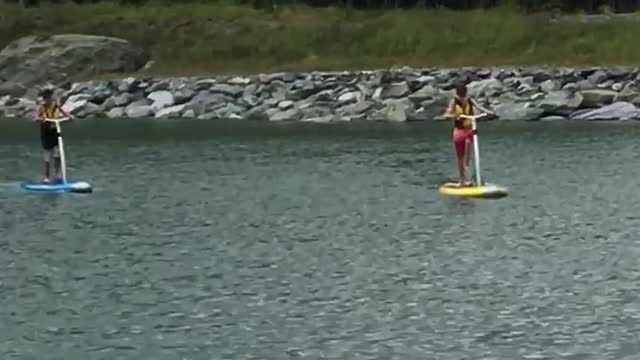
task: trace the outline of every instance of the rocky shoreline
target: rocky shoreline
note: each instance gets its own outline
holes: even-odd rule
[[[455,82],[463,76],[469,81],[469,93],[480,102],[494,109],[498,120],[530,121],[543,120],[621,120],[640,119],[640,68],[595,68],[580,69],[560,68],[521,68],[397,69],[355,72],[282,73],[231,77],[150,79],[132,78],[78,82],[59,88],[57,93],[66,110],[79,118],[191,118],[207,120],[220,119],[270,121],[300,121],[322,123],[349,121],[386,121],[393,122],[439,120],[452,93]],[[36,102],[31,97],[0,96],[0,118],[31,118]]]

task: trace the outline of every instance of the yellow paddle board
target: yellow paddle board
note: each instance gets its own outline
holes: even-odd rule
[[[450,182],[444,184],[439,188],[439,192],[444,195],[451,196],[474,198],[479,198],[496,199],[505,197],[509,194],[506,188],[491,184],[486,184],[479,186],[473,185],[469,186],[459,187],[457,183]]]

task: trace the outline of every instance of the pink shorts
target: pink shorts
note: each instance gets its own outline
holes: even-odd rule
[[[461,129],[455,128],[453,131],[453,139],[456,155],[459,159],[463,159],[465,154],[466,146],[468,144],[472,144],[473,140],[473,129]]]

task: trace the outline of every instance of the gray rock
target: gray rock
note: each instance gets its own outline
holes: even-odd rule
[[[575,82],[575,86],[579,89],[577,90],[588,90],[596,88],[596,86],[588,80],[581,80],[576,83]]]
[[[214,112],[211,112],[207,113],[201,114],[197,116],[197,119],[202,120],[221,120],[218,114]]]
[[[332,115],[332,110],[324,107],[311,107],[303,110],[302,109],[302,114],[301,114],[303,119],[308,118],[314,118],[321,117],[329,115]]]
[[[323,90],[314,95],[309,98],[313,101],[318,102],[330,102],[334,101],[335,97],[333,90]]]
[[[345,92],[345,93],[339,96],[337,100],[339,104],[345,104],[357,102],[358,100],[362,99],[362,94],[359,92]]]
[[[533,120],[545,115],[565,117],[573,113],[575,117],[584,114],[578,110],[587,107],[599,107],[615,102],[625,102],[640,106],[640,81],[636,81],[638,69],[509,68],[415,69],[394,67],[390,70],[351,72],[318,72],[303,74],[288,73],[251,77],[219,77],[208,79],[181,78],[141,79],[130,78],[117,81],[96,80],[67,84],[56,90],[64,106],[83,116],[96,116],[110,113],[145,113],[144,107],[151,106],[155,116],[182,117],[208,119],[245,119],[268,120],[312,119],[319,121],[355,121],[366,119],[385,121],[423,121],[439,118],[448,103],[448,93],[457,79],[468,79],[470,95],[496,109],[500,119]],[[0,112],[8,116],[30,116],[33,108],[19,97],[0,97]],[[25,96],[35,96],[37,88],[33,87],[27,91]],[[604,72],[607,77],[598,76],[598,71]]]
[[[611,88],[612,90],[617,92],[621,91],[625,87],[624,83],[616,83],[611,86]]]
[[[504,120],[529,121],[537,120],[541,117],[545,110],[536,107],[532,107],[530,103],[505,103],[499,105],[495,107],[495,112],[499,119]]]
[[[625,88],[614,98],[614,102],[626,102],[631,103],[636,106],[640,108],[640,95],[637,91],[630,88]]]
[[[306,80],[297,80],[292,87],[288,93],[287,98],[294,101],[299,101],[307,98],[311,96],[320,91],[320,86],[317,86],[314,82]]]
[[[244,86],[248,85],[253,81],[249,78],[245,77],[234,77],[227,82],[232,85],[237,85]]]
[[[571,114],[570,118],[574,120],[588,120],[592,121],[613,120],[625,120],[636,119],[639,117],[640,113],[634,105],[630,103],[621,102],[617,102],[597,109],[587,109],[578,111]]]
[[[162,80],[155,82],[145,89],[150,93],[151,93],[159,91],[167,91],[171,89],[171,84],[169,80]]]
[[[254,95],[249,93],[244,93],[240,101],[242,104],[247,106],[248,107],[253,107],[259,105],[260,101],[260,99]]]
[[[178,89],[173,92],[174,100],[174,104],[178,105],[187,103],[188,102],[193,99],[193,98],[196,94],[195,90],[191,88],[185,86]]]
[[[467,85],[468,91],[470,96],[475,97],[489,97],[498,95],[502,92],[504,87],[501,81],[492,77],[491,79],[482,80],[471,83]]]
[[[555,121],[564,121],[568,120],[568,118],[563,116],[553,115],[551,116],[546,116],[541,118],[540,121],[546,122]]]
[[[611,104],[618,93],[614,91],[610,90],[602,90],[594,89],[580,92],[580,94],[583,98],[583,103],[582,101],[581,107],[591,108],[594,107],[602,107],[600,106]]]
[[[607,78],[608,77],[607,73],[601,70],[598,70],[590,76],[589,76],[588,80],[593,84],[598,84],[604,82]]]
[[[347,116],[355,115],[363,113],[367,111],[373,107],[373,103],[369,101],[359,101],[359,102],[352,104],[347,105],[340,108],[337,111],[339,115],[349,115]]]
[[[194,110],[192,109],[188,109],[182,112],[182,118],[187,118],[191,119],[196,118],[196,114]]]
[[[302,118],[301,114],[298,110],[294,109],[289,109],[291,110],[282,111],[278,111],[271,115],[270,114],[269,120],[274,122],[285,121],[297,121],[301,119]]]
[[[293,108],[294,104],[295,104],[293,101],[289,100],[286,100],[279,102],[277,106],[280,110],[287,110]]]
[[[568,115],[580,107],[583,101],[583,97],[579,94],[569,94],[563,91],[558,91],[549,94],[540,102],[539,107],[544,110],[545,114],[550,115]]]
[[[561,89],[562,85],[560,81],[554,80],[549,79],[540,84],[540,90],[547,93],[550,93]]]
[[[131,77],[121,80],[117,88],[119,92],[123,93],[129,92],[133,92],[138,89],[138,85],[139,81],[132,77]]]
[[[305,122],[318,123],[330,123],[336,121],[336,116],[334,115],[326,115],[324,116],[323,116],[307,118],[302,119],[301,121]]]
[[[233,99],[221,94],[212,94],[206,91],[202,91],[195,96],[191,101],[187,103],[186,109],[194,110],[196,114],[203,114],[210,113],[216,109],[223,107],[225,104],[233,101]]]
[[[234,85],[222,84],[217,84],[213,86],[208,90],[212,93],[216,94],[217,93],[226,95],[235,98],[240,96],[243,92],[243,88],[239,86]]]
[[[145,98],[131,103],[125,107],[124,111],[125,117],[134,118],[149,117],[154,114],[154,110],[149,100]]]
[[[400,99],[386,100],[382,109],[374,112],[370,118],[375,121],[380,121],[403,122],[407,121],[411,115],[413,108],[413,104],[410,100],[405,98],[406,99]]]
[[[124,117],[125,113],[124,112],[124,107],[114,107],[107,112],[106,115],[109,118],[120,118]]]
[[[608,80],[604,82],[597,85],[596,88],[601,89],[609,89],[614,85],[614,81],[612,80]]]
[[[430,85],[426,85],[416,92],[410,95],[409,94],[409,99],[415,103],[413,104],[418,104],[423,102],[427,100],[433,99],[440,96],[440,90]]]
[[[269,111],[269,106],[265,105],[262,105],[252,108],[246,112],[245,113],[243,117],[244,120],[265,121],[269,121],[269,117],[267,114],[268,109]]]
[[[410,90],[409,85],[405,82],[395,83],[391,84],[383,90],[381,94],[382,98],[400,98],[405,96],[409,94]]]
[[[91,102],[87,101],[83,106],[74,110],[72,114],[73,115],[79,118],[85,118],[91,116],[97,115],[100,111],[100,106]]]
[[[271,98],[279,102],[287,100],[287,93],[286,89],[282,88],[284,89],[278,89],[274,91],[271,95]]]
[[[569,83],[565,85],[564,85],[562,89],[563,90],[567,93],[571,94],[575,94],[576,93],[581,89],[583,89],[579,84],[573,83]]]
[[[154,117],[157,118],[180,118],[182,112],[186,106],[185,104],[181,104],[162,109],[157,112]]]
[[[121,107],[123,107],[129,104],[133,101],[134,101],[134,97],[132,94],[128,93],[120,93],[122,94],[115,95],[111,98],[113,101],[114,106]]]
[[[268,98],[270,99],[266,99],[263,103],[265,105],[271,107],[277,106],[280,102],[280,101],[284,101],[282,100],[275,99],[273,98]]]
[[[236,105],[232,103],[226,103],[222,108],[217,109],[213,112],[216,116],[216,118],[223,119],[239,119],[246,109],[240,106]]]
[[[196,81],[194,85],[194,91],[196,92],[200,92],[205,91],[210,89],[215,85],[217,84],[217,80],[213,79],[203,79]]]
[[[79,95],[75,95],[69,98],[62,107],[64,111],[72,115],[77,116],[83,111],[83,108],[87,107],[90,102],[88,101],[89,95],[80,94]],[[96,104],[96,111],[98,106]]]
[[[422,119],[429,120],[434,119],[444,113],[448,105],[449,99],[443,96],[442,96],[435,99],[422,102],[416,112],[416,114]]]

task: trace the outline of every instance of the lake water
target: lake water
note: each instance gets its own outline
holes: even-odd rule
[[[5,359],[274,359],[452,359],[594,359],[636,360],[640,355],[640,207],[638,189],[640,124],[504,123],[480,124],[483,174],[487,180],[511,188],[509,197],[499,200],[464,200],[438,195],[438,184],[455,175],[449,128],[443,124],[393,124],[317,126],[246,123],[122,121],[81,121],[64,126],[70,177],[92,183],[93,195],[48,195],[19,193],[17,183],[40,176],[41,166],[37,128],[31,124],[3,120],[0,135],[0,358]]]

